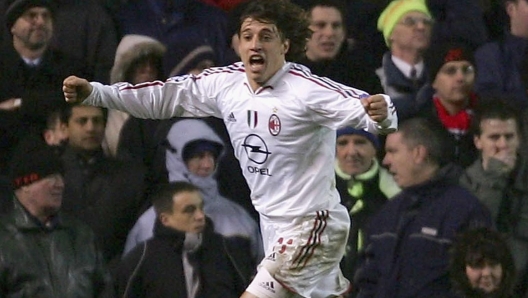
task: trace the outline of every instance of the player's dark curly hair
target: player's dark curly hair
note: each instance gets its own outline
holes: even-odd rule
[[[286,55],[286,60],[294,62],[304,56],[307,40],[311,37],[312,32],[309,28],[309,20],[306,13],[303,9],[287,0],[249,0],[245,5],[245,9],[241,14],[238,23],[239,30],[244,20],[248,18],[252,18],[264,23],[275,24],[283,40],[289,39],[290,43],[290,47]]]

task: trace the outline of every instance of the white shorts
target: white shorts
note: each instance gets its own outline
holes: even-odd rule
[[[342,275],[339,264],[344,254],[350,223],[349,214],[344,206],[338,203],[333,210],[318,211],[311,215],[287,221],[271,221],[261,217],[261,227],[266,257],[259,265],[259,271],[247,291],[257,296],[274,298],[291,297],[299,297],[322,298],[339,296],[347,291],[349,287],[349,281]],[[287,292],[270,291],[270,284],[276,284],[277,281]],[[270,275],[274,278],[268,282],[264,280]]]

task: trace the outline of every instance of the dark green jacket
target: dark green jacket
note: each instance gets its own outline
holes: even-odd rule
[[[56,217],[53,221],[52,227],[46,227],[33,218],[18,201],[14,198],[14,207],[12,211],[0,218],[0,297],[57,298],[73,298],[98,297],[109,281],[109,276],[104,267],[101,256],[95,245],[94,234],[88,227],[76,220],[62,215]]]

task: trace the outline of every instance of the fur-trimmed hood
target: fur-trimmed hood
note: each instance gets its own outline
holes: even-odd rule
[[[166,52],[166,48],[162,43],[155,39],[148,36],[132,34],[128,35],[125,35],[121,40],[116,51],[115,59],[113,67],[112,67],[110,80],[112,84],[125,81],[125,75],[134,62],[143,57],[153,55],[158,57],[162,60]],[[162,69],[160,73],[164,73]]]

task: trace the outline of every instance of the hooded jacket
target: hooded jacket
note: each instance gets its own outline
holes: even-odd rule
[[[127,81],[127,73],[134,67],[136,62],[143,58],[151,56],[162,61],[167,48],[162,43],[151,37],[140,35],[131,34],[123,37],[120,42],[115,54],[115,61],[110,73],[110,81],[112,84]],[[111,109],[109,109],[104,141],[103,142],[103,148],[107,154],[114,156],[116,155],[121,129],[130,116],[127,113]],[[163,70],[160,69],[160,76]]]
[[[187,181],[201,188],[204,202],[204,212],[213,221],[216,232],[226,237],[237,237],[243,241],[249,241],[251,246],[251,253],[257,264],[263,256],[263,247],[258,225],[244,208],[232,201],[220,195],[217,182],[213,173],[208,177],[200,177],[189,172],[182,156],[184,149],[189,143],[199,140],[205,140],[214,144],[218,147],[220,154],[218,158],[221,158],[224,148],[223,142],[208,125],[201,120],[195,119],[184,119],[173,124],[167,136],[167,140],[170,147],[166,152],[166,166],[168,173],[169,181]],[[138,243],[152,237],[152,230],[156,216],[154,210],[151,206],[138,220],[129,234],[125,248],[125,254]]]

